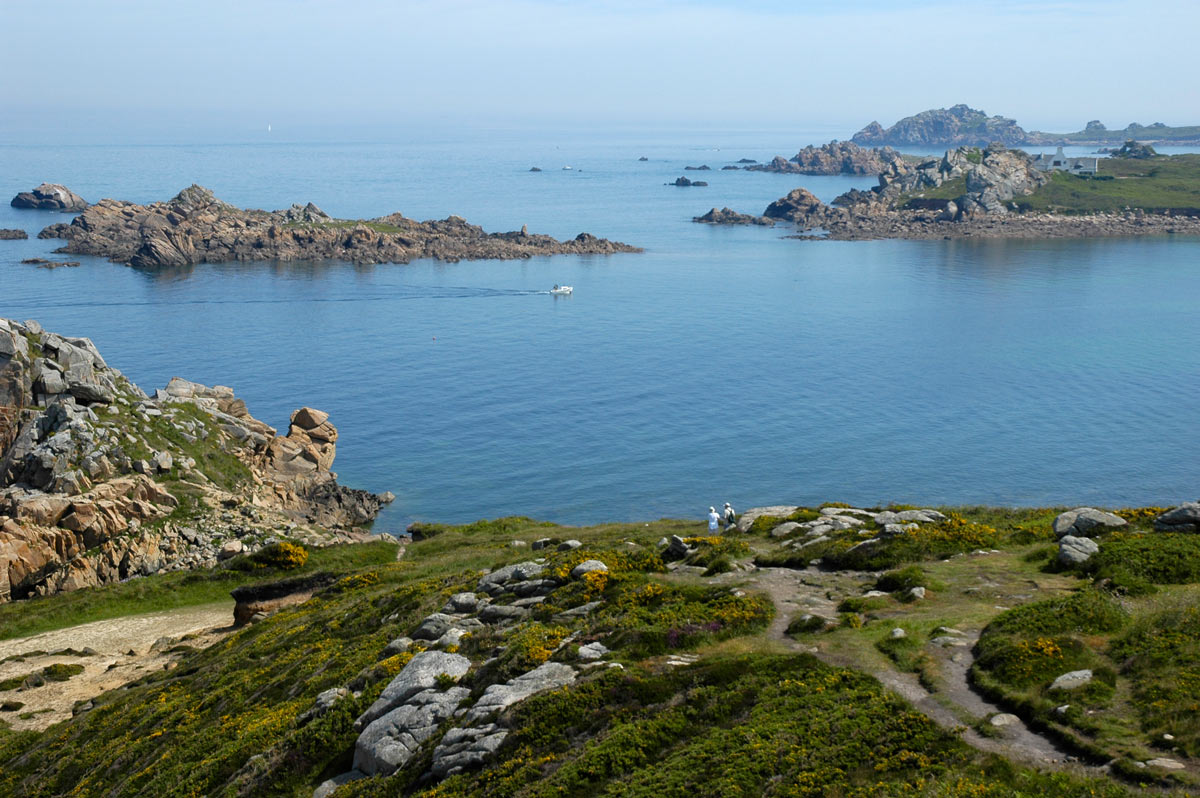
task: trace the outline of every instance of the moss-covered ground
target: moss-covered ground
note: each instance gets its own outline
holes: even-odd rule
[[[545,796],[1121,796],[1141,792],[1131,781],[1067,770],[1040,771],[979,751],[887,691],[868,674],[881,667],[920,670],[929,655],[929,684],[938,689],[937,652],[928,643],[943,625],[984,632],[978,651],[1014,698],[1044,689],[1038,664],[1025,671],[1021,640],[1045,638],[1079,662],[1110,666],[1112,695],[1093,698],[1122,708],[1122,727],[1143,742],[1169,728],[1188,754],[1198,713],[1186,701],[1198,650],[1192,585],[1165,586],[1133,598],[1113,594],[1102,576],[1049,569],[1052,510],[963,509],[916,541],[893,540],[869,557],[845,559],[851,543],[828,546],[829,570],[804,569],[813,579],[828,578],[830,606],[877,588],[893,589],[881,602],[850,606],[823,631],[795,629],[796,637],[814,645],[823,661],[791,650],[769,630],[788,625],[745,563],[790,557],[765,522],[735,540],[707,541],[700,523],[669,521],[566,529],[518,518],[441,528],[409,546],[404,560],[362,564],[302,605],[285,609],[205,650],[187,653],[177,667],[100,697],[93,708],[42,733],[0,732],[0,795],[306,796],[325,779],[350,769],[355,734],[351,725],[408,657],[381,655],[389,640],[408,634],[454,592],[473,589],[481,570],[541,555],[557,576],[593,556],[609,564],[609,573],[568,580],[527,620],[507,630],[486,627],[460,644],[475,665],[462,682],[474,693],[547,660],[573,662],[579,644],[602,640],[620,667],[583,671],[575,684],[520,703],[498,719],[511,733],[489,765],[439,782],[423,780],[438,733],[407,766],[389,778],[351,783],[335,795]],[[681,566],[661,562],[658,540],[672,534],[694,539],[699,552]],[[342,685],[360,692],[310,723],[300,720],[318,693]],[[585,545],[573,551],[530,551],[528,544],[542,537],[576,538]],[[600,600],[591,615],[564,619],[561,610]],[[903,602],[897,592],[919,585],[928,591],[924,600]],[[684,652],[699,658],[683,666],[662,655]],[[884,645],[898,626],[911,643]],[[834,540],[868,537],[851,529]]]

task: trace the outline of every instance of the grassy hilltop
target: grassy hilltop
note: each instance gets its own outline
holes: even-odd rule
[[[536,558],[557,586],[515,623],[480,626],[448,648],[472,662],[459,683],[474,701],[489,688],[551,661],[577,668],[575,681],[512,705],[492,720],[509,733],[486,764],[439,780],[428,776],[433,749],[459,719],[445,720],[411,760],[392,775],[348,783],[333,796],[1104,796],[1188,794],[1195,789],[1200,738],[1200,535],[1149,531],[1158,508],[1118,511],[1131,523],[1100,538],[1100,553],[1074,570],[1055,566],[1054,510],[960,509],[905,534],[886,536],[874,521],[809,537],[800,525],[820,518],[820,508],[796,508],[784,516],[760,516],[745,531],[710,538],[699,523],[676,521],[566,528],[521,518],[422,528],[399,560],[386,542],[312,552],[338,580],[299,606],[284,609],[202,650],[185,650],[179,665],[98,697],[90,708],[40,733],[0,731],[0,795],[310,796],[320,783],[350,769],[358,731],[352,725],[428,640],[402,651],[388,642],[410,635],[453,595],[476,590],[481,571]],[[36,630],[97,617],[84,597],[98,596],[111,614],[129,611],[122,595],[203,597],[229,570],[183,577],[167,575],[31,602]],[[1034,745],[1078,757],[1081,764],[1036,768],[992,716],[1002,709],[1020,716]],[[285,574],[267,563],[234,562],[237,583],[275,579]],[[1091,668],[1093,682],[1068,695],[1048,685],[1063,672]],[[342,686],[352,691],[321,715],[310,712],[318,694]],[[685,558],[665,563],[661,537],[684,538]],[[580,648],[597,640],[610,650],[597,665],[584,664]],[[985,694],[993,710],[978,712],[966,679]],[[594,558],[608,571],[579,573],[575,567]],[[561,552],[554,544],[569,538],[583,545]],[[552,545],[531,552],[531,543],[547,537]],[[494,603],[515,607],[509,592]],[[878,532],[879,544],[858,545]]]

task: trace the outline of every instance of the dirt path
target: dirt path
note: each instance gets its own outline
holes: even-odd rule
[[[233,602],[227,601],[203,606],[104,620],[22,638],[0,641],[0,661],[16,656],[21,659],[0,663],[0,681],[38,671],[54,663],[83,665],[84,671],[63,682],[48,682],[42,686],[0,692],[0,704],[10,702],[22,704],[19,708],[0,712],[0,717],[17,730],[40,730],[71,716],[74,705],[134,680],[151,671],[174,667],[179,655],[167,652],[181,637],[192,636],[182,644],[202,649],[231,632]],[[88,648],[95,652],[85,656],[55,653],[66,649],[81,652]]]
[[[1070,762],[1072,768],[1096,770],[1081,763],[1050,739],[1030,729],[1019,719],[1004,729],[1003,737],[986,737],[966,726],[966,721],[1005,711],[975,692],[968,683],[967,673],[973,661],[970,651],[976,638],[963,638],[966,645],[932,651],[939,662],[944,679],[936,696],[921,685],[915,675],[888,668],[867,670],[886,687],[907,700],[945,729],[958,733],[965,742],[980,750],[1038,765],[1062,766]],[[808,611],[829,618],[836,617],[836,601],[827,594],[855,595],[866,575],[854,573],[825,573],[815,569],[760,568],[750,573],[746,586],[759,589],[768,594],[776,606],[776,616],[768,630],[768,635],[791,649],[815,654],[828,664],[862,670],[863,663],[846,661],[814,646],[804,645],[787,636],[786,629],[793,617]]]

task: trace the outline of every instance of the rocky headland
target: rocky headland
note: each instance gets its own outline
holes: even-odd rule
[[[339,485],[332,470],[338,434],[326,413],[306,407],[294,412],[286,436],[252,416],[230,387],[208,387],[176,377],[151,397],[109,365],[89,339],[64,336],[43,330],[36,322],[0,319],[0,602],[123,580],[133,576],[214,565],[221,559],[253,551],[276,540],[291,539],[314,545],[361,540],[385,498]]]
[[[273,260],[340,260],[358,263],[406,263],[423,257],[452,262],[465,259],[517,259],[556,254],[606,254],[641,251],[635,247],[583,233],[567,242],[525,231],[491,234],[455,215],[444,220],[417,222],[397,213],[370,220],[340,220],[331,217],[311,203],[279,211],[245,210],[220,201],[207,189],[193,184],[168,201],[143,205],[106,198],[86,209],[71,222],[48,226],[38,237],[64,239],[66,243],[58,252],[102,257],[139,268],[154,269],[210,262]]]
[[[794,222],[800,229],[799,237],[850,240],[898,238],[927,239],[971,237],[986,238],[1055,238],[1167,234],[1200,234],[1200,217],[1183,212],[1151,213],[1136,209],[1107,212],[1069,214],[1022,211],[1020,202],[1051,182],[1051,174],[1037,170],[1028,154],[996,144],[987,148],[961,147],[914,166],[897,159],[878,177],[878,185],[867,191],[852,189],[826,204],[801,187],[770,204],[761,215],[769,219]],[[733,212],[695,217],[698,222],[739,224],[744,215]]]
[[[81,211],[89,207],[89,203],[61,184],[55,184],[43,183],[30,191],[18,193],[11,201],[10,205],[17,208],[51,210],[67,212],[76,212]]]
[[[765,164],[753,164],[743,167],[748,171],[759,171],[790,174],[821,175],[877,175],[888,170],[893,162],[903,161],[903,156],[892,147],[863,147],[856,143],[835,140],[818,147],[807,146],[789,159],[779,156]]]

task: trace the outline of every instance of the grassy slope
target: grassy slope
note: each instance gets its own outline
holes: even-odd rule
[[[1050,182],[1030,196],[1016,199],[1018,206],[1025,210],[1076,213],[1123,210],[1127,207],[1158,211],[1170,209],[1200,209],[1200,155],[1174,155],[1145,160],[1100,158],[1098,174],[1112,176],[1114,180],[1095,180],[1059,172],[1054,173]]]
[[[130,689],[102,696],[96,709],[38,734],[0,734],[0,795],[308,795],[320,780],[349,768],[355,719],[402,664],[402,658],[378,659],[387,640],[409,632],[450,593],[473,586],[477,570],[529,557],[528,550],[509,546],[509,540],[569,535],[586,543],[577,553],[549,555],[555,568],[596,553],[614,568],[608,581],[595,586],[575,581],[552,594],[552,607],[508,637],[488,631],[465,641],[463,651],[478,664],[498,645],[500,658],[465,678],[473,691],[538,663],[567,631],[580,632],[579,642],[602,637],[626,670],[600,670],[567,689],[539,696],[504,716],[512,732],[492,766],[433,785],[413,781],[428,764],[428,752],[389,779],[360,783],[338,795],[863,795],[1126,795],[1121,785],[1039,773],[979,754],[855,671],[824,666],[809,657],[780,654],[760,636],[769,610],[752,595],[739,599],[726,588],[681,585],[658,576],[655,558],[642,555],[664,534],[703,535],[698,523],[672,522],[557,530],[519,519],[451,528],[412,545],[405,560],[364,569],[297,608],[288,609],[184,660],[176,670],[148,676]],[[988,560],[998,575],[1012,566],[1021,582],[1036,565],[1019,555],[1044,547],[1047,512],[974,509],[948,531],[882,559],[921,562],[975,543],[980,527],[990,527],[1010,561]],[[956,595],[970,577],[969,558],[924,563],[946,596],[915,606],[914,627],[956,615],[968,603],[973,624],[987,622],[987,595],[970,604]],[[321,690],[348,684],[363,693],[317,721],[301,726],[295,721]],[[603,594],[604,608],[588,618],[558,629],[547,614],[598,595]],[[871,642],[895,622],[867,615],[861,630],[845,628],[830,636]],[[683,648],[704,655],[695,667],[664,670],[656,654]],[[746,541],[768,554],[779,545],[760,527]],[[1048,587],[1058,594],[1076,578],[1047,574]]]
[[[277,579],[285,574],[273,569],[240,570],[233,568],[169,573],[13,603],[0,604],[0,639],[22,637],[90,622],[137,614],[201,605],[229,599],[230,591],[238,586]],[[301,568],[287,572],[288,576],[321,571],[339,572],[382,564],[395,559],[396,546],[392,543],[380,541],[366,544],[341,545],[311,550],[307,563]]]

